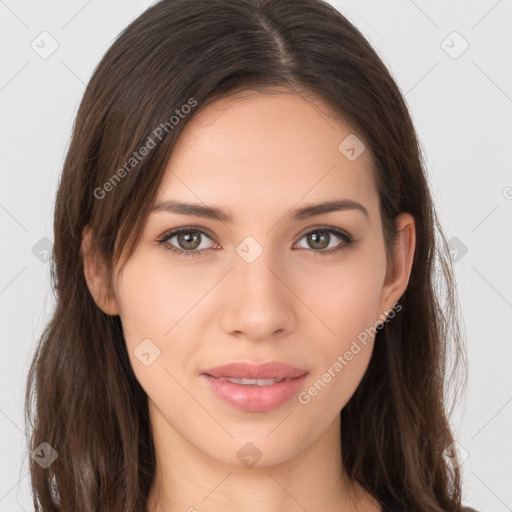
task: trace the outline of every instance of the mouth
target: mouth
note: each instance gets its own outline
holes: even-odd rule
[[[259,365],[248,363],[231,363],[206,370],[201,375],[202,380],[206,382],[209,390],[219,399],[225,403],[239,410],[247,412],[264,412],[272,410],[281,406],[290,400],[300,389],[310,372],[306,370],[278,362],[272,362]]]
[[[264,381],[269,380],[280,381],[295,378],[308,373],[307,370],[276,361],[272,361],[264,364],[259,364],[240,362],[229,363],[206,370],[202,373],[217,378],[247,380],[255,380]],[[236,382],[240,384],[244,384],[244,382]],[[245,384],[253,384],[248,382]]]
[[[269,379],[257,379],[237,378],[221,377],[218,379],[237,384],[246,385],[263,386],[267,386],[282,382],[286,380],[291,380],[289,379],[277,379],[279,380],[273,378]]]

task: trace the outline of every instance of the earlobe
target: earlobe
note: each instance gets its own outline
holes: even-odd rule
[[[90,292],[97,306],[104,312],[109,315],[114,316],[119,314],[119,310],[117,302],[108,289],[108,284],[106,276],[106,270],[104,264],[94,248],[92,242],[92,231],[88,226],[83,229],[81,250],[83,261],[84,275]]]
[[[385,282],[383,286],[381,298],[381,313],[389,312],[404,293],[407,287],[410,277],[415,250],[416,242],[416,234],[414,218],[409,213],[403,213],[397,217],[396,222],[398,233],[396,244],[394,248],[393,261],[389,263]]]

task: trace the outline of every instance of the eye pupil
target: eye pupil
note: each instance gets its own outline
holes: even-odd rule
[[[308,235],[308,241],[314,248],[319,249],[323,249],[328,247],[329,243],[330,237],[328,233],[324,231],[316,231]]]

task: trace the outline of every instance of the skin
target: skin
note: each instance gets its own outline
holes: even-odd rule
[[[115,281],[115,296],[108,295],[102,265],[86,250],[84,264],[86,279],[98,306],[111,315],[120,315],[134,372],[147,394],[156,449],[157,473],[148,503],[148,511],[240,511],[251,512],[314,511],[379,511],[378,503],[346,476],[341,460],[339,412],[355,392],[367,368],[375,340],[372,336],[352,360],[308,403],[303,405],[295,397],[273,411],[258,413],[238,411],[217,399],[199,377],[203,370],[229,362],[278,360],[310,371],[305,391],[327,371],[365,328],[374,327],[401,297],[408,284],[415,244],[414,219],[407,213],[397,218],[399,233],[392,267],[386,260],[378,197],[370,168],[369,150],[350,162],[337,147],[353,130],[330,116],[323,102],[294,94],[263,94],[253,91],[216,101],[188,122],[173,151],[156,201],[175,199],[217,207],[233,215],[234,224],[162,211],[151,212],[137,249]],[[169,229],[187,226],[200,227],[212,234],[210,238],[201,235],[201,254],[182,259],[166,250],[156,240]],[[368,216],[357,210],[336,211],[297,221],[287,217],[292,209],[332,199],[351,199],[365,206]],[[323,247],[314,244],[306,235],[324,225],[346,230],[356,241],[349,247],[333,233]],[[250,235],[264,250],[254,262],[248,264],[235,250]],[[149,366],[143,365],[133,352],[148,337],[161,353]],[[248,441],[254,444],[262,455],[255,467],[245,467],[236,454]],[[327,245],[341,249],[330,255],[315,255]],[[186,250],[176,236],[166,243]]]

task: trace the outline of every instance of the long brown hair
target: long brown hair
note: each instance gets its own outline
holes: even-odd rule
[[[59,455],[46,469],[28,456],[35,510],[76,512],[113,511],[144,512],[155,471],[155,457],[146,395],[132,372],[119,317],[106,315],[95,303],[84,279],[82,237],[86,225],[93,231],[92,244],[110,272],[132,255],[161,182],[171,150],[186,123],[213,100],[249,88],[264,91],[279,87],[321,98],[338,117],[356,130],[372,155],[374,177],[378,189],[386,247],[391,255],[396,217],[404,211],[413,215],[416,223],[416,250],[408,288],[400,299],[401,311],[378,332],[373,355],[363,380],[341,413],[342,460],[349,476],[371,493],[386,511],[405,510],[436,512],[461,510],[461,478],[455,454],[445,457],[453,442],[446,410],[448,392],[464,356],[451,263],[429,191],[421,148],[405,102],[392,76],[365,38],[340,12],[321,0],[162,0],[145,11],[122,32],[98,65],[86,89],[77,115],[56,198],[51,269],[56,307],[35,351],[27,382],[25,410],[30,453],[46,441]]]

